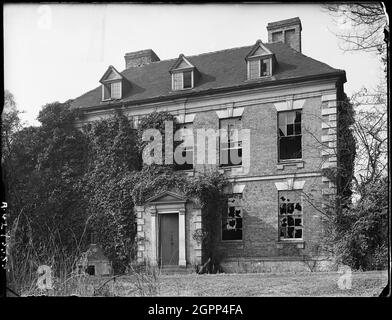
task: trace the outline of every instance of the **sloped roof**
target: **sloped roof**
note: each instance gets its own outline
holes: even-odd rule
[[[132,67],[120,72],[131,84],[131,88],[123,93],[123,99],[112,102],[101,102],[102,91],[100,86],[80,96],[73,101],[72,106],[76,107],[91,108],[108,106],[120,103],[139,103],[174,98],[183,96],[217,92],[227,90],[238,90],[258,86],[272,85],[287,81],[299,80],[303,78],[308,78],[322,76],[341,76],[345,80],[345,74],[343,70],[335,69],[323,63],[306,56],[296,51],[284,43],[278,42],[263,44],[275,55],[278,65],[271,78],[266,78],[255,81],[247,81],[247,71],[245,58],[254,45],[224,50],[192,56],[187,56],[188,60],[198,69],[199,77],[193,89],[177,91],[172,91],[170,69],[178,58],[154,62],[140,67]]]

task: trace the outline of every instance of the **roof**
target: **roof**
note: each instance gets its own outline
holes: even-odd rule
[[[196,68],[198,72],[198,80],[193,89],[171,91],[171,76],[169,71],[178,58],[154,62],[140,67],[133,67],[126,69],[120,73],[131,83],[131,88],[123,92],[123,98],[114,102],[101,102],[102,90],[100,86],[76,98],[72,103],[72,107],[94,108],[108,106],[119,103],[136,104],[151,102],[195,95],[208,94],[228,90],[238,90],[276,84],[289,81],[298,81],[304,78],[316,78],[320,76],[340,76],[345,80],[345,74],[343,70],[335,69],[323,63],[306,56],[296,51],[286,44],[279,42],[263,44],[274,53],[278,64],[271,78],[265,78],[255,81],[247,81],[247,71],[245,58],[254,45],[235,48],[186,57]]]

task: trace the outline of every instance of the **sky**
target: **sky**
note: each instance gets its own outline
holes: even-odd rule
[[[349,95],[363,87],[373,88],[379,83],[383,68],[378,57],[372,53],[354,52],[345,52],[339,47],[340,43],[335,34],[351,26],[335,22],[329,13],[318,4],[214,4],[192,5],[109,4],[5,4],[4,9],[4,87],[14,95],[18,109],[24,111],[21,118],[28,125],[40,125],[36,118],[41,107],[47,103],[58,101],[62,102],[77,97],[99,85],[99,80],[110,64],[120,71],[125,68],[124,53],[152,48],[161,60],[177,58],[181,52],[186,56],[225,49],[251,45],[259,39],[268,43],[266,27],[268,23],[298,16],[302,23],[302,53],[338,69],[345,69],[347,77],[345,91]]]

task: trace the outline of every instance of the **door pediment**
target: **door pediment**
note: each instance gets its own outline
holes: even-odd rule
[[[182,195],[173,192],[167,191],[152,197],[146,200],[146,203],[151,204],[161,204],[180,203],[185,203],[187,199]]]

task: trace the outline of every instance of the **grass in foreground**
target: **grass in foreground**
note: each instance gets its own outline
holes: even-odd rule
[[[386,271],[374,271],[370,272],[352,272],[351,288],[343,289],[339,288],[338,281],[342,274],[335,272],[304,273],[296,274],[292,273],[288,274],[232,274],[198,275],[194,274],[186,275],[159,275],[156,279],[153,290],[146,286],[146,290],[131,276],[126,276],[119,278],[111,284],[111,295],[118,296],[136,296],[145,295],[168,296],[277,296],[282,297],[305,296],[346,296],[377,297],[388,283],[388,276]],[[151,286],[151,282],[147,285]]]

